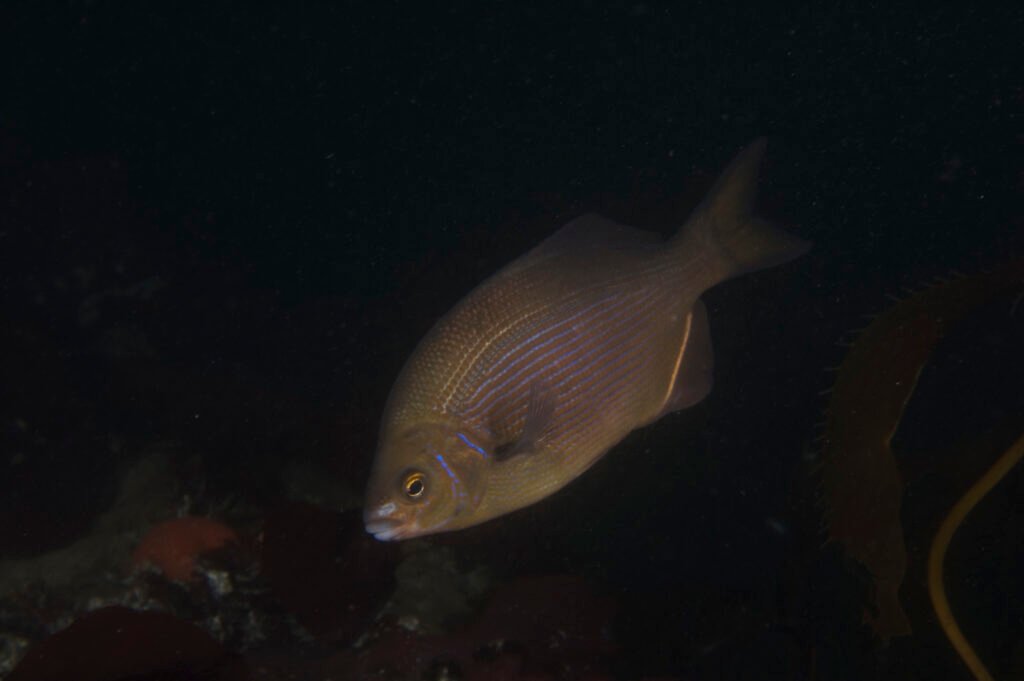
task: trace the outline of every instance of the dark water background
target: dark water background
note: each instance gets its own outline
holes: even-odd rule
[[[619,678],[966,678],[923,607],[911,615],[924,632],[879,651],[860,624],[862,582],[833,548],[820,551],[807,462],[841,339],[901,292],[956,270],[971,274],[1024,254],[1024,10],[1011,6],[905,9],[870,3],[822,3],[799,12],[736,8],[720,3],[653,4],[615,1],[545,9],[483,3],[313,3],[268,9],[249,3],[12,3],[0,8],[0,289],[2,297],[0,555],[25,559],[71,543],[114,498],[118,470],[151,442],[173,441],[211,507],[223,498],[265,509],[284,499],[283,463],[312,462],[358,492],[369,468],[381,408],[396,372],[425,330],[465,292],[577,213],[595,209],[628,223],[671,232],[736,150],[762,134],[771,140],[762,193],[764,212],[816,244],[811,254],[788,266],[727,283],[707,295],[718,366],[714,394],[703,404],[635,435],[568,490],[524,513],[443,540],[461,556],[512,574],[580,574],[616,597]],[[938,348],[896,441],[920,451],[1024,419],[1024,303],[1010,317],[1011,295],[976,313]],[[1019,471],[1006,480],[980,549],[959,603],[975,603],[972,637],[1007,679],[1024,673],[1024,589],[1019,525],[1024,519]],[[934,523],[954,496],[918,499]]]

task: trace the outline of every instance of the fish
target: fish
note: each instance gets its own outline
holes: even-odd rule
[[[734,276],[786,263],[806,252],[811,244],[752,214],[756,185],[766,143],[760,138],[738,154],[676,234],[668,239],[594,214],[579,216],[480,284],[432,326],[401,369],[385,405],[363,510],[366,531],[381,541],[400,540],[469,528],[533,504],[567,486],[634,430],[699,402],[712,390],[713,354],[706,309],[700,297],[704,291]]]

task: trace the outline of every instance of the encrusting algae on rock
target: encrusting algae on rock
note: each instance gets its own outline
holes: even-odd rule
[[[136,568],[150,565],[158,569],[164,576],[173,581],[186,582],[193,578],[197,560],[204,553],[221,548],[227,544],[238,542],[238,537],[234,530],[223,523],[210,518],[195,516],[184,516],[159,523],[148,530],[133,553],[131,562]]]

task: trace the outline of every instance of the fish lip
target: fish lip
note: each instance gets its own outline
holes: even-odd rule
[[[374,521],[367,521],[365,524],[366,531],[371,534],[377,539],[381,541],[388,541],[401,538],[404,533],[401,525],[395,521],[387,520],[376,520]]]
[[[390,517],[391,511],[382,513],[377,510],[364,512],[364,526],[367,532],[380,541],[389,541],[403,538],[416,531],[415,523],[411,524],[399,518]]]

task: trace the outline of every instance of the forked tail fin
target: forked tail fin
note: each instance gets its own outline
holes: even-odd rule
[[[783,264],[805,253],[810,247],[810,243],[792,235],[764,220],[754,216],[752,211],[760,167],[767,141],[761,137],[739,153],[723,172],[706,197],[673,240],[673,246],[682,255],[691,254],[691,249],[700,249],[703,257],[709,258],[713,263],[715,282],[744,273]]]

